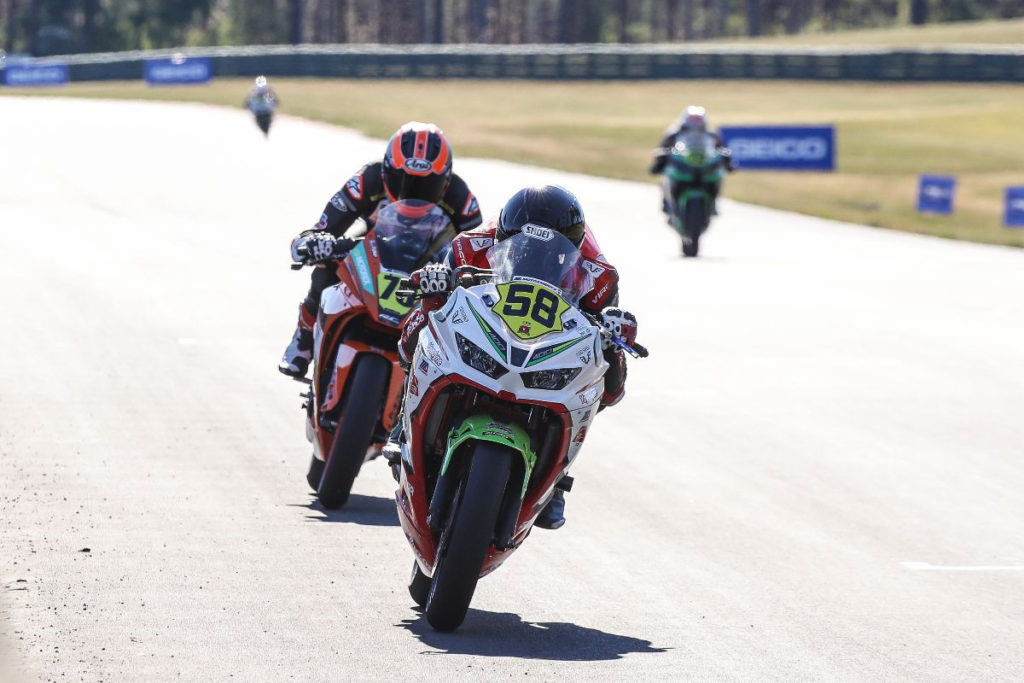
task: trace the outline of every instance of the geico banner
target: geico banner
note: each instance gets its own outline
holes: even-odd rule
[[[25,64],[9,64],[3,71],[3,79],[5,84],[12,87],[27,86],[39,86],[62,85],[69,82],[69,74],[67,64],[56,64],[37,65]]]
[[[169,59],[149,60],[145,61],[145,81],[150,84],[196,84],[209,82],[213,75],[212,60],[208,58],[191,58],[175,57]]]
[[[719,129],[724,143],[731,151],[736,166],[742,169],[801,170],[835,171],[835,130],[833,126],[726,126]]]

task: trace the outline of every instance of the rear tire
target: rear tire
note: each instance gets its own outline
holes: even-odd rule
[[[410,595],[415,603],[422,608],[426,605],[431,586],[431,578],[424,574],[415,560],[413,562],[412,573],[409,580],[408,588]]]
[[[498,513],[510,476],[513,460],[517,454],[511,449],[491,442],[477,442],[471,457],[467,471],[463,476],[452,504],[447,522],[442,531],[432,580],[425,610],[428,621],[437,631],[453,631],[464,621],[488,550],[491,544]]]
[[[687,200],[685,211],[683,246],[683,254],[687,257],[697,257],[699,249],[699,241],[707,220],[707,214],[704,200],[693,197]]]
[[[268,135],[270,126],[271,125],[272,115],[268,113],[263,114],[256,114],[256,121],[258,126],[265,136]]]
[[[371,444],[387,390],[391,362],[377,354],[364,354],[357,361],[343,401],[342,413],[317,491],[319,501],[326,509],[335,509],[344,506],[348,499],[353,484]]]
[[[314,454],[311,458],[306,478],[307,482],[314,492],[318,489],[323,473],[325,463],[317,458]]]

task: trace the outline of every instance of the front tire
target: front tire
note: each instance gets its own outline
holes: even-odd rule
[[[348,500],[351,488],[369,449],[387,391],[391,362],[377,354],[364,354],[358,359],[343,402],[342,413],[317,491],[319,501],[326,509],[335,509],[344,506]]]
[[[683,242],[683,254],[687,257],[696,257],[699,250],[699,241],[707,220],[705,204],[701,199],[694,197],[686,201]]]
[[[490,547],[499,509],[510,477],[513,459],[517,455],[512,449],[490,442],[477,442],[470,458],[468,470],[463,476],[452,504],[448,520],[442,531],[432,580],[425,610],[428,621],[437,631],[453,631],[463,622],[469,607],[487,552]]]

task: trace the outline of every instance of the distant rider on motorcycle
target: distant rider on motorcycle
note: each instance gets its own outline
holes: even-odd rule
[[[409,363],[414,353],[420,332],[427,324],[426,314],[442,307],[451,291],[453,270],[464,265],[488,269],[487,252],[491,246],[523,230],[524,226],[533,225],[552,229],[568,238],[580,250],[584,267],[595,280],[591,291],[579,303],[582,310],[598,317],[605,328],[631,345],[636,340],[637,322],[633,314],[618,308],[618,272],[604,257],[585,218],[577,198],[559,185],[523,188],[511,197],[502,209],[497,221],[455,237],[446,264],[430,264],[413,274],[412,278],[423,294],[420,305],[411,312],[405,323],[398,353],[405,364]],[[626,363],[623,351],[609,339],[604,339],[603,354],[609,366],[605,376],[601,408],[617,404],[625,394]],[[534,524],[546,529],[558,529],[564,524],[564,492],[559,487]],[[392,457],[401,451],[397,444],[391,443],[385,449],[384,455]]]
[[[449,215],[457,232],[475,229],[482,221],[477,201],[462,178],[452,172],[452,149],[443,132],[433,124],[412,121],[402,125],[388,142],[382,162],[369,163],[347,181],[343,187],[330,199],[317,223],[294,238],[291,243],[292,257],[296,262],[320,263],[337,258],[356,243],[350,239],[362,233],[344,233],[359,217],[371,226],[376,212],[382,205],[402,199],[417,199],[437,204]],[[282,373],[297,378],[305,377],[313,352],[313,330],[323,290],[337,283],[338,278],[333,268],[317,267],[312,270],[310,290],[300,306],[297,328],[278,367]]]
[[[723,145],[721,137],[718,133],[709,130],[706,111],[704,107],[691,105],[684,110],[673,124],[666,129],[658,147],[654,152],[653,160],[648,172],[652,174],[658,174],[662,173],[667,163],[671,149],[679,138],[691,133],[696,133],[709,136],[713,140],[716,150],[723,160],[723,165],[729,173],[735,170],[731,155],[731,151]],[[712,215],[717,215],[715,204],[720,188],[720,182],[714,184],[709,190],[712,197]],[[664,197],[663,209],[667,214],[670,197]]]
[[[271,119],[280,101],[275,92],[271,89],[265,76],[260,75],[255,80],[245,101],[245,106],[254,116],[258,125],[267,134]]]

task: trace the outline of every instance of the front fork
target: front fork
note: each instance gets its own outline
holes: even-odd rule
[[[487,415],[475,415],[463,421],[460,426],[453,428],[449,434],[446,451],[439,476],[428,509],[428,525],[435,534],[439,534],[442,522],[446,517],[456,489],[462,468],[451,466],[456,452],[462,445],[474,440],[491,442],[508,447],[523,455],[522,484],[517,496],[512,486],[507,487],[498,515],[493,542],[496,549],[503,550],[513,547],[511,542],[522,507],[527,488],[537,457],[530,445],[529,437],[523,428],[517,424],[501,422]]]

